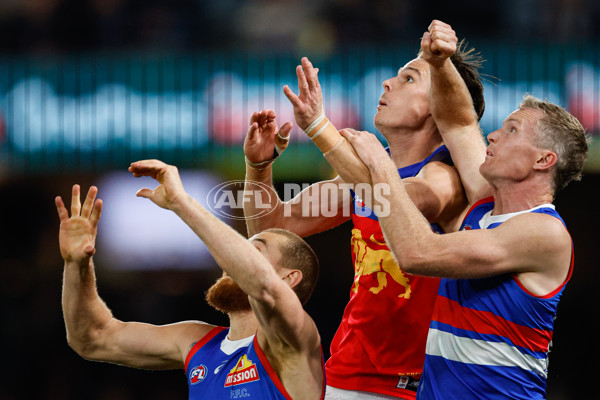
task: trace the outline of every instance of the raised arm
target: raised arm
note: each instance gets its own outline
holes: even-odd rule
[[[274,149],[283,145],[287,146],[291,126],[289,122],[277,129],[276,114],[271,110],[265,110],[255,113],[251,116],[250,125],[244,144],[246,162],[245,193],[244,211],[249,237],[266,229],[276,227],[291,231],[301,236],[307,236],[330,229],[342,223],[350,218],[349,205],[350,199],[348,190],[344,189],[340,178],[316,183],[285,202],[281,200],[273,185],[272,176]],[[321,209],[333,211],[323,213]],[[270,211],[265,213],[265,206]]]
[[[449,25],[435,19],[423,36],[421,44],[422,56],[429,64],[431,81],[430,88],[430,105],[432,114],[444,141],[458,170],[467,196],[471,204],[489,195],[489,185],[479,172],[479,168],[486,156],[486,148],[468,88],[450,59],[457,49],[457,38],[455,33]]]
[[[567,231],[558,219],[544,214],[528,213],[514,217],[493,229],[463,231],[441,235],[433,234],[428,224],[409,197],[404,184],[397,174],[392,162],[382,156],[385,152],[374,135],[360,132],[346,136],[364,162],[370,168],[374,184],[390,183],[390,190],[384,197],[387,207],[382,207],[378,217],[387,243],[398,262],[406,272],[420,275],[453,278],[478,278],[511,273],[516,275],[524,286],[536,295],[546,295],[563,283],[568,273],[571,256],[571,242]]]
[[[176,167],[168,165],[158,160],[146,160],[132,163],[129,169],[135,176],[151,176],[161,184],[155,190],[141,189],[136,195],[149,199],[159,206],[173,211],[193,230],[206,245],[218,264],[239,286],[250,298],[253,309],[267,335],[300,346],[310,343],[314,344],[318,337],[316,327],[308,315],[304,311],[301,303],[289,285],[278,276],[271,264],[255,245],[215,217],[185,192]]]
[[[95,240],[102,207],[102,200],[96,200],[97,188],[92,186],[89,190],[82,208],[80,200],[80,187],[75,185],[72,192],[71,211],[70,218],[61,196],[57,197],[55,201],[60,221],[59,241],[61,254],[65,262],[62,295],[62,305],[67,334],[67,342],[82,357],[93,360],[110,362],[137,368],[162,369],[183,368],[185,357],[192,344],[204,336],[214,326],[192,321],[160,326],[134,322],[123,322],[116,319],[98,294],[92,257],[95,252]]]
[[[284,86],[284,91],[293,106],[297,124],[303,129],[324,154],[325,158],[336,171],[344,182],[354,185],[371,182],[370,174],[367,168],[357,155],[354,149],[341,134],[325,116],[323,111],[321,87],[318,78],[318,69],[305,57],[297,68],[299,95],[294,94],[288,86]],[[455,230],[457,226],[458,216],[464,208],[466,204],[460,180],[454,168],[439,162],[427,164],[418,176],[407,180],[407,190],[417,206],[430,222],[440,222],[445,230]],[[371,206],[373,201],[369,195],[361,196],[365,202],[367,206]],[[349,127],[341,131],[356,132]],[[386,153],[385,157],[390,158]]]
[[[354,183],[369,183],[370,176],[368,171],[351,146],[342,136],[325,115],[323,107],[323,100],[321,88],[318,78],[318,71],[307,58],[303,57],[300,64],[296,69],[299,91],[297,96],[287,85],[283,87],[285,94],[293,105],[295,118],[298,125],[322,152],[330,164],[345,182]]]

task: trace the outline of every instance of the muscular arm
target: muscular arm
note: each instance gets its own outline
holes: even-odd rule
[[[260,201],[254,201],[256,194],[245,196],[250,200],[243,203],[249,237],[266,229],[275,227],[285,229],[304,237],[312,235],[335,227],[351,218],[350,197],[349,191],[343,187],[343,182],[339,177],[313,184],[303,190],[291,199],[285,202],[280,199],[272,183],[270,166],[260,171],[247,165],[245,188],[247,192],[261,190]],[[265,213],[265,208],[258,208],[266,204],[271,212]],[[260,214],[260,217],[249,217]],[[270,188],[267,194],[266,187]]]
[[[370,167],[374,183],[390,182],[390,193],[385,196],[390,206],[378,215],[386,241],[398,262],[406,272],[421,275],[454,278],[478,278],[509,273],[517,274],[522,283],[535,294],[544,295],[558,287],[565,279],[568,271],[571,254],[570,237],[560,221],[548,215],[531,213],[515,216],[494,229],[465,231],[439,235],[434,234],[426,221],[411,200],[402,181],[398,176],[391,160],[381,159],[381,151],[377,149],[375,137],[363,134],[352,137],[353,143],[364,161]]]
[[[62,303],[68,343],[76,352],[86,359],[110,362],[137,368],[152,369],[172,369],[183,368],[185,358],[192,344],[211,330],[214,326],[196,321],[189,321],[160,326],[136,322],[123,322],[115,318],[97,293],[93,264],[91,260],[86,266],[72,263],[65,263]]]
[[[486,148],[468,88],[449,58],[456,50],[456,44],[457,40],[454,32],[449,26],[439,21],[434,21],[423,37],[421,45],[423,57],[430,65],[430,105],[432,114],[441,134],[445,144],[449,150],[460,175],[467,196],[471,204],[489,195],[490,191],[489,185],[479,172],[479,168],[486,156]]]
[[[134,322],[123,322],[113,317],[110,310],[98,295],[92,256],[95,252],[95,244],[96,230],[102,206],[102,201],[93,202],[98,189],[91,187],[82,209],[79,200],[79,185],[74,185],[71,208],[72,214],[70,218],[61,198],[56,199],[57,210],[61,219],[60,238],[61,254],[65,261],[62,294],[62,306],[69,345],[79,354],[87,359],[110,362],[137,368],[160,369],[182,368],[185,357],[192,343],[203,337],[213,326],[199,322],[189,321],[171,325],[159,326]]]
[[[231,228],[219,220],[186,193],[181,183],[176,167],[167,165],[157,160],[146,160],[132,163],[130,170],[136,176],[148,175],[154,177],[162,184],[154,190],[143,189],[138,192],[138,196],[148,198],[161,207],[171,210],[183,220],[199,237],[205,244],[219,265],[240,287],[250,298],[253,309],[267,336],[276,337],[297,348],[315,343],[318,333],[312,320],[304,310],[298,298],[289,285],[279,277],[270,263],[253,244]]]
[[[270,263],[259,251],[255,246],[232,229],[220,221],[193,199],[189,197],[173,206],[173,210],[204,242],[219,265],[240,287],[243,291],[249,295],[253,309],[268,336],[282,337],[292,345],[298,347],[302,346],[308,335],[314,341],[316,334],[316,328],[308,315],[304,311],[298,298],[290,287],[278,276]]]

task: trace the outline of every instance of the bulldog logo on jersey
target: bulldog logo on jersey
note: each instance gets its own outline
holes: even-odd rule
[[[206,376],[207,372],[207,369],[205,365],[201,365],[193,368],[190,372],[189,376],[190,384],[193,385],[203,381]]]
[[[229,373],[226,378],[225,382],[224,387],[227,387],[235,385],[239,385],[259,380],[260,379],[256,365],[252,361],[248,359],[247,355],[243,355],[238,361],[235,367],[231,369]]]

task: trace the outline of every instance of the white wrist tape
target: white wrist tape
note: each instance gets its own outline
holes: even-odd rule
[[[269,160],[261,162],[251,162],[245,155],[245,161],[247,165],[254,169],[258,170],[262,170],[274,161],[274,159]]]
[[[282,141],[289,141],[290,135],[289,137],[289,133],[287,137],[284,137],[280,135],[280,130],[279,132],[278,130],[277,135]]]
[[[305,133],[313,140],[323,133],[327,129],[330,124],[329,120],[325,116],[322,112],[317,118],[309,127],[305,129]]]
[[[279,130],[275,138],[274,155],[274,159],[278,157],[287,147],[289,143],[290,135],[286,137],[281,136]]]
[[[324,113],[322,110],[320,113],[314,121],[305,129],[303,130],[307,133],[314,129],[325,117]]]

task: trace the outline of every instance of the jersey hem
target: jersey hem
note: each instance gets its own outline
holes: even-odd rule
[[[348,383],[348,380],[341,380],[339,381],[334,379],[330,376],[327,377],[327,385],[335,388],[354,391],[360,391],[398,397],[399,399],[414,400],[416,397],[416,392],[409,390],[399,388],[387,389],[375,386],[382,383],[380,382],[375,382],[372,384],[364,385]]]

